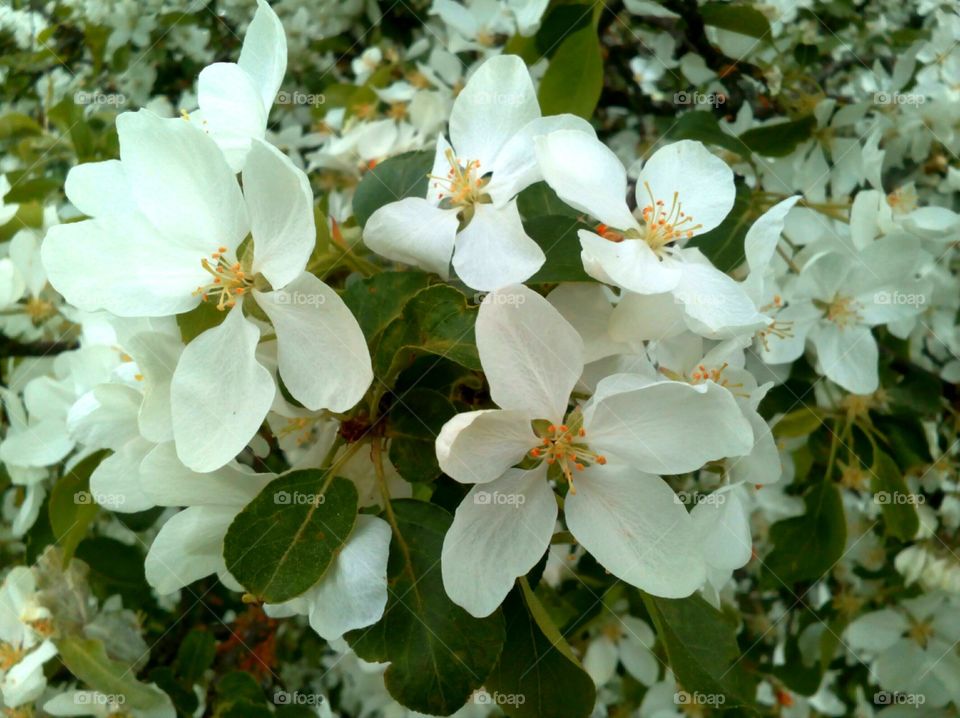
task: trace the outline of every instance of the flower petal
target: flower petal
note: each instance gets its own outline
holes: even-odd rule
[[[373,251],[391,260],[413,265],[438,274],[445,280],[449,277],[449,266],[459,223],[457,211],[440,209],[425,199],[411,197],[385,205],[374,212],[363,228],[363,241]]]
[[[577,478],[576,493],[568,493],[565,500],[565,518],[571,533],[598,562],[619,578],[654,595],[672,598],[687,597],[705,581],[705,566],[693,538],[692,523],[689,515],[670,487],[660,477],[643,474],[626,467],[607,466],[589,468]]]
[[[172,416],[177,452],[183,463],[195,471],[204,472],[218,469],[236,456],[257,432],[271,405],[276,389],[271,373],[256,361],[255,353],[260,333],[256,326],[245,319],[238,304],[220,325],[204,332],[187,346],[174,373],[171,385]]]
[[[474,487],[463,500],[456,511],[453,522],[444,539],[441,557],[441,565],[445,590],[452,600],[476,617],[488,616],[500,605],[518,577],[526,574],[537,562],[548,548],[557,516],[557,504],[542,467],[531,471],[511,470],[497,481]]]
[[[249,74],[260,92],[264,108],[268,110],[272,106],[286,71],[287,63],[287,44],[284,29],[278,17],[266,0],[257,0],[257,9],[245,35],[238,61],[238,65]]]
[[[681,264],[670,257],[660,259],[645,241],[628,239],[618,242],[607,240],[592,232],[579,229],[578,234],[582,248],[581,257],[586,272],[599,281],[616,285],[633,292],[644,294],[659,294],[673,290],[681,280]]]
[[[275,289],[280,289],[303,272],[316,241],[316,229],[313,208],[313,194],[306,176],[289,158],[274,147],[260,140],[254,140],[242,174],[245,198],[250,218],[254,247],[253,271],[262,273]]]
[[[478,205],[472,219],[457,237],[453,258],[453,265],[459,278],[471,288],[483,291],[490,291],[512,284],[524,282],[539,270],[547,258],[538,244],[526,235],[515,200],[500,208],[490,205]]]
[[[523,460],[528,451],[538,445],[539,440],[532,430],[530,415],[521,411],[481,410],[457,414],[445,423],[436,439],[435,446],[439,465],[443,472],[458,481],[465,483],[483,483],[493,481],[502,476],[507,469]]]
[[[131,193],[131,189],[122,164],[119,160],[106,160],[108,161],[86,163],[75,166],[68,173],[64,189],[68,198],[75,207],[87,216],[100,218],[125,215],[137,211],[137,206]]]
[[[574,329],[546,299],[523,285],[516,285],[492,292],[482,301],[476,324],[477,345],[482,366],[489,382],[493,401],[503,409],[514,409],[556,422],[562,421],[573,388],[583,371],[583,341]]]
[[[219,62],[207,66],[199,74],[197,88],[199,126],[217,143],[233,173],[239,171],[244,165],[251,147],[251,139],[263,139],[267,124],[267,113],[258,89],[249,73],[234,63]]]
[[[239,512],[239,508],[230,506],[195,506],[181,511],[165,522],[157,534],[147,554],[144,567],[147,581],[161,596],[180,589],[201,578],[226,571],[222,556],[223,540],[229,526]]]
[[[346,411],[357,403],[369,387],[373,377],[369,353],[364,336],[356,320],[337,293],[312,274],[305,272],[283,289],[267,293],[255,292],[255,298],[269,318],[277,334],[279,370],[284,383],[296,399],[311,410],[328,409],[338,412]]]
[[[842,328],[831,322],[822,322],[811,331],[810,337],[817,350],[818,360],[827,378],[854,394],[869,394],[875,391],[879,385],[878,370],[879,353],[877,343],[868,327],[861,325],[849,326]]]

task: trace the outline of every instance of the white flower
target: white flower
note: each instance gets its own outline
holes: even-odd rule
[[[4,704],[10,707],[16,707],[37,699],[47,685],[42,665],[58,652],[49,637],[54,633],[50,612],[37,601],[35,575],[29,568],[19,566],[11,569],[0,588],[0,695]]]
[[[200,110],[191,116],[218,144],[232,169],[237,172],[243,167],[253,139],[264,139],[268,117],[286,70],[287,60],[287,44],[282,24],[266,0],[258,0],[257,10],[246,32],[238,63],[219,62],[205,67],[198,77],[197,97]]]
[[[68,175],[67,192],[75,206],[95,219],[51,228],[41,252],[52,284],[74,304],[84,310],[106,309],[120,316],[167,316],[188,311],[204,300],[216,301],[220,310],[230,310],[222,323],[198,336],[184,351],[172,379],[172,415],[177,451],[185,463],[199,472],[221,467],[245,446],[264,420],[276,391],[274,379],[255,357],[261,329],[243,315],[242,302],[249,293],[275,328],[279,349],[279,372],[291,394],[309,409],[347,410],[364,394],[372,379],[369,356],[359,325],[335,292],[304,269],[315,242],[312,195],[306,177],[278,149],[254,139],[243,173],[244,194],[214,143],[190,123],[141,112],[118,116],[122,160],[80,165]],[[251,251],[238,258],[238,249],[249,231],[253,239]]]
[[[704,567],[688,513],[667,484],[656,474],[677,474],[697,469],[707,461],[750,451],[753,434],[730,393],[711,382],[698,386],[673,381],[655,382],[639,375],[612,375],[599,383],[591,400],[568,415],[569,397],[583,370],[583,340],[544,298],[523,286],[515,286],[489,294],[481,306],[476,326],[478,350],[496,408],[459,414],[445,424],[435,444],[442,471],[458,481],[477,484],[461,503],[443,545],[442,568],[445,588],[453,600],[478,617],[489,614],[499,605],[517,577],[526,573],[546,551],[557,519],[557,502],[547,482],[548,468],[569,485],[563,505],[567,526],[582,546],[613,574],[658,596],[685,597],[703,583]],[[529,468],[513,468],[524,460],[537,463]]]
[[[614,677],[618,664],[622,663],[627,672],[643,684],[649,686],[656,682],[659,672],[659,663],[653,651],[655,640],[655,634],[648,624],[639,618],[628,615],[616,616],[605,624],[598,635],[592,639],[583,658],[583,666],[598,687],[604,685]]]
[[[698,250],[681,246],[688,239],[716,228],[731,210],[736,195],[731,168],[696,141],[680,141],[659,149],[644,165],[636,182],[637,216],[627,207],[627,172],[615,154],[595,138],[581,132],[561,130],[536,138],[537,156],[545,180],[567,204],[599,220],[596,231],[579,230],[584,268],[594,278],[640,294],[671,293],[691,318],[704,325],[709,332],[738,327],[757,328],[767,324],[737,282],[713,267]]]
[[[569,114],[542,118],[530,74],[520,57],[500,56],[489,59],[476,71],[454,103],[449,122],[451,145],[440,135],[426,198],[409,197],[383,206],[370,217],[364,229],[364,242],[375,252],[395,261],[413,264],[448,279],[451,260],[458,277],[471,288],[488,291],[529,279],[545,262],[545,254],[524,229],[515,199],[518,192],[540,179],[534,154],[533,138],[552,130],[568,128],[575,133],[593,134],[588,123]]]

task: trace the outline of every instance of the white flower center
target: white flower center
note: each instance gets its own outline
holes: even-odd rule
[[[849,326],[861,319],[859,312],[861,305],[851,297],[837,294],[834,298],[826,307],[826,318],[841,328]]]
[[[541,439],[541,444],[531,449],[528,455],[536,459],[545,459],[549,466],[557,465],[568,482],[570,492],[575,495],[574,472],[584,470],[586,466],[593,464],[603,465],[607,463],[605,457],[590,450],[585,442],[586,432],[583,428],[573,431],[565,424],[557,425],[550,424],[545,431],[537,432]]]
[[[231,308],[236,304],[237,298],[241,298],[254,284],[253,278],[241,265],[238,261],[231,262],[225,256],[227,247],[219,247],[217,251],[211,254],[212,262],[206,258],[201,259],[201,265],[212,277],[212,281],[197,288],[193,294],[201,296],[203,302],[217,300],[217,309],[221,311]]]
[[[608,240],[618,242],[628,239],[644,240],[659,257],[668,245],[681,239],[690,239],[702,225],[696,224],[694,218],[683,211],[678,192],[674,192],[669,208],[664,201],[656,199],[649,184],[645,181],[644,185],[649,201],[640,211],[641,229],[639,234],[632,230],[625,232],[611,228],[604,224],[599,224],[596,228],[596,233]]]

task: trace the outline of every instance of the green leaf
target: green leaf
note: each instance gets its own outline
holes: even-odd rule
[[[763,38],[769,36],[771,29],[769,22],[764,14],[755,8],[745,5],[721,2],[709,2],[700,7],[700,14],[704,24],[755,38]]]
[[[895,414],[904,413],[922,417],[929,417],[937,414],[941,409],[942,386],[940,378],[934,374],[912,365],[909,370],[901,380],[886,389],[891,407]]]
[[[573,218],[579,217],[581,213],[569,206],[560,199],[552,188],[545,182],[541,181],[533,184],[519,193],[517,197],[517,203],[518,209],[524,221],[548,215],[561,215]]]
[[[597,33],[592,24],[567,37],[554,55],[541,81],[538,96],[543,115],[571,113],[590,120],[600,98],[603,85],[603,58]]]
[[[429,389],[415,388],[399,397],[390,411],[387,433],[390,439],[389,459],[402,477],[411,482],[428,482],[437,478],[441,472],[436,458],[435,441],[444,424],[457,413],[454,405],[449,399],[438,392]]]
[[[439,565],[443,539],[452,522],[452,516],[437,505],[413,500],[399,500],[392,503],[397,526],[390,550],[388,577],[391,589],[383,618],[374,627],[348,633],[347,639],[361,658],[369,661],[390,662],[383,679],[387,688],[394,698],[409,709],[433,715],[448,715],[459,709],[484,682],[499,658],[504,640],[504,621],[500,609],[484,619],[475,618],[448,598],[444,589]]]
[[[42,127],[34,120],[30,117],[24,114],[16,112],[10,112],[0,117],[0,141],[3,141],[28,136],[34,136],[42,134]]]
[[[820,579],[834,564],[842,556],[846,540],[846,527],[843,505],[839,490],[828,478],[822,478],[813,485],[804,498],[806,510],[802,516],[793,517],[773,524],[770,529],[770,538],[775,547],[764,559],[765,575],[760,583],[767,587],[780,588],[785,584],[789,587],[797,581]]]
[[[511,591],[503,607],[506,623],[506,639],[499,661],[485,683],[486,688],[499,694],[497,703],[508,716],[519,718],[538,718],[542,716],[568,716],[574,718],[590,716],[594,706],[597,691],[593,681],[573,655],[568,644],[552,622],[525,580],[521,580],[520,586]]]
[[[688,694],[713,698],[715,706],[722,700],[723,709],[753,705],[755,686],[744,668],[736,638],[736,629],[732,622],[697,594],[681,599],[669,599],[652,596],[644,593],[643,598],[660,640],[665,647],[669,662],[678,682]]]
[[[207,330],[219,325],[225,317],[225,312],[218,310],[215,303],[208,301],[200,302],[193,310],[177,315],[176,320],[183,343],[187,344]]]
[[[744,246],[745,237],[753,218],[751,207],[751,192],[744,182],[737,182],[734,206],[721,224],[710,231],[696,236],[688,242],[687,246],[697,248],[719,269],[724,272],[731,272],[745,261]]]
[[[90,455],[57,481],[51,492],[48,508],[50,523],[58,544],[62,548],[64,565],[68,564],[73,555],[99,511],[99,507],[89,492],[89,478],[109,452],[104,450]]]
[[[535,36],[535,45],[540,57],[552,57],[563,42],[573,33],[590,25],[592,21],[593,6],[589,4],[559,4],[550,8],[546,14]]]
[[[345,479],[332,477],[316,468],[291,472],[272,481],[240,512],[231,524],[224,539],[224,557],[228,570],[250,592],[263,601],[274,603],[285,601],[303,593],[320,579],[352,531],[357,515],[358,494],[353,483]]]
[[[419,355],[424,353],[437,355],[454,361],[470,369],[481,370],[474,331],[477,309],[469,306],[465,295],[449,285],[435,285],[423,290],[414,296],[403,308],[398,317],[387,326],[373,352],[375,375],[389,386],[399,372]]]
[[[823,422],[815,408],[805,406],[786,414],[774,425],[773,432],[776,437],[784,437],[791,438],[808,436],[821,427]]]
[[[412,271],[384,272],[350,283],[341,297],[356,318],[366,338],[370,341],[398,316],[407,302],[416,294],[428,286],[430,277],[427,273]]]
[[[364,226],[372,214],[380,207],[407,197],[426,197],[428,186],[428,175],[432,169],[435,152],[431,151],[415,151],[401,154],[383,161],[366,173],[356,189],[353,200],[354,214],[360,226]]]
[[[176,675],[188,685],[192,685],[200,682],[206,672],[212,665],[216,655],[216,640],[210,631],[195,629],[188,634],[178,649],[177,656],[173,667]]]
[[[911,493],[901,469],[889,455],[878,449],[874,452],[874,462],[871,471],[871,489],[874,493],[874,500],[880,504],[884,522],[885,533],[904,541],[912,540],[919,528],[919,519],[915,506],[921,498]]]
[[[566,281],[596,281],[584,271],[581,256],[581,247],[578,235],[579,229],[593,229],[576,219],[565,216],[551,215],[537,217],[524,223],[524,227],[530,237],[536,241],[546,255],[546,262],[527,282],[528,284],[547,283],[556,283]]]
[[[769,157],[783,157],[793,152],[800,143],[810,138],[816,126],[816,119],[811,115],[795,121],[779,122],[748,130],[739,136],[740,141],[756,154]]]
[[[123,706],[125,710],[136,709],[140,711],[155,709],[169,703],[169,697],[157,688],[141,683],[135,679],[132,667],[108,657],[102,641],[69,636],[55,641],[60,658],[69,671],[78,679],[93,689],[109,696],[124,696]]]
[[[668,133],[669,138],[673,140],[689,139],[718,146],[740,155],[746,154],[749,150],[738,138],[727,133],[722,130],[715,115],[708,111],[692,111],[683,114],[671,128]]]

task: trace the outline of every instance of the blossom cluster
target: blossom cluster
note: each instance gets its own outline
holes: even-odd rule
[[[321,716],[676,716],[733,710],[787,716],[954,715],[960,708],[960,491],[957,475],[960,312],[960,14],[949,0],[632,1],[597,5],[541,0],[432,0],[390,5],[347,0],[66,0],[0,7],[0,497],[0,707],[8,717],[128,714],[137,718],[307,712]]]

